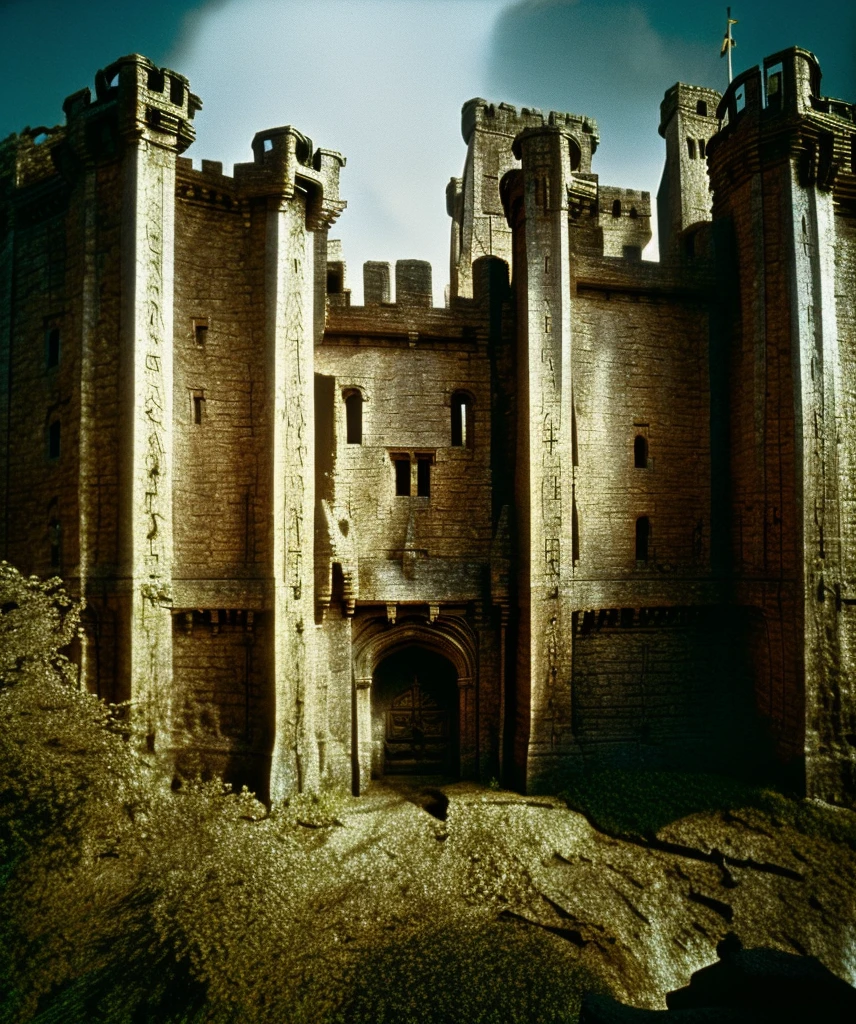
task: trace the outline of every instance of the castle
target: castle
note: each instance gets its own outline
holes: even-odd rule
[[[856,106],[822,97],[816,57],[793,47],[738,76],[725,93],[677,83],[660,106],[667,158],[658,200],[660,263],[640,260],[651,234],[649,194],[602,185],[593,169],[599,129],[591,118],[471,100],[463,106],[464,172],[447,186],[451,236],[449,303],[433,308],[430,264],[398,261],[393,304],[389,264],[364,265],[364,306],[351,306],[341,248],[327,236],[340,211],[343,157],[286,126],[255,135],[252,160],[225,174],[220,163],[184,159],[200,104],[183,77],[134,54],[117,61],[64,103],[65,126],[24,131],[0,144],[1,555],[27,572],[61,576],[86,605],[77,661],[82,685],[112,702],[130,701],[130,717],[151,754],[172,766],[190,759],[275,798],[324,786],[359,794],[373,777],[402,774],[500,780],[532,791],[558,785],[564,773],[589,765],[741,767],[787,764],[813,797],[852,803],[856,744]]]

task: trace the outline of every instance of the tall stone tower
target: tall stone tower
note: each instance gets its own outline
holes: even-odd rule
[[[469,298],[473,297],[472,263],[482,256],[493,255],[510,264],[512,256],[511,231],[504,216],[499,187],[503,175],[520,165],[512,147],[515,137],[526,128],[542,126],[545,117],[539,109],[518,108],[506,103],[495,104],[475,97],[464,104],[461,117],[461,132],[468,147],[463,176],[451,179],[447,188],[447,212],[452,218],[450,276],[450,295]],[[597,145],[597,130],[593,121],[587,121],[587,131],[592,134],[594,149]]]
[[[218,762],[240,756],[275,797],[319,785],[320,769],[313,717],[314,656],[309,635],[314,613],[313,351],[326,316],[326,230],[345,205],[338,198],[339,153],[318,149],[292,126],[259,133],[253,140],[253,159],[226,178],[221,165],[206,162],[201,173],[179,156],[194,138],[191,120],[201,106],[183,77],[132,54],[97,73],[95,99],[88,88],[65,101],[66,127],[49,130],[39,146],[30,135],[14,136],[3,147],[2,357],[4,378],[16,384],[2,394],[9,431],[3,448],[4,546],[6,557],[31,571],[60,573],[86,606],[80,682],[107,700],[129,702],[131,720],[150,751],[168,764],[190,739]],[[230,697],[217,709],[218,671]],[[43,423],[33,423],[33,408],[46,410]]]
[[[661,105],[659,132],[666,142],[666,161],[657,199],[660,258],[667,258],[680,245],[682,234],[694,225],[711,220],[711,198],[706,156],[708,143],[719,128],[717,109],[722,94],[708,88],[677,83],[666,92]]]
[[[710,143],[711,180],[714,191],[714,234],[723,307],[713,336],[727,373],[712,400],[728,411],[728,518],[724,525],[731,552],[733,602],[755,609],[748,627],[758,704],[772,720],[779,749],[805,751],[807,793],[833,802],[846,801],[856,785],[856,697],[853,686],[856,651],[856,527],[853,498],[856,475],[856,410],[850,385],[854,374],[853,266],[856,259],[856,137],[852,106],[820,97],[820,68],[812,53],[794,48],[776,54],[733,80],[717,111],[723,128]]]

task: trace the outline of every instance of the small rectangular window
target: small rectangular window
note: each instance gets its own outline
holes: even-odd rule
[[[185,91],[183,82],[174,77],[170,76],[170,101],[174,104],[179,106],[183,105]]]
[[[451,446],[472,448],[474,443],[473,432],[473,423],[472,400],[467,393],[458,392],[452,395],[451,402]]]
[[[60,434],[61,428],[59,420],[56,420],[50,424],[48,431],[48,457],[51,459],[58,459],[60,455]]]
[[[363,399],[361,392],[354,390],[346,393],[345,398],[346,424],[346,443],[358,445],[362,444],[362,421]]]
[[[695,140],[688,138],[686,139],[688,155],[690,159],[696,159],[696,151]]]
[[[393,457],[395,469],[395,476],[396,496],[410,496],[411,492],[411,470],[409,457],[405,456]]]
[[[425,456],[421,457],[417,456],[417,496],[422,497],[430,497],[431,456]]]
[[[202,425],[205,414],[205,398],[203,390],[195,390],[191,392],[193,422],[198,425]]]
[[[150,68],[147,77],[147,85],[149,90],[153,92],[162,93],[165,86],[165,79],[162,71],[155,68]]]
[[[193,320],[193,327],[195,342],[199,348],[204,348],[207,341],[209,323],[207,318],[197,318]]]
[[[765,80],[766,108],[774,112],[781,111],[782,107],[783,93],[783,64],[780,62],[765,69]]]
[[[643,516],[636,519],[636,558],[637,562],[644,562],[648,560],[649,556],[650,528],[650,521],[648,517]]]
[[[51,326],[47,332],[46,345],[46,363],[48,369],[58,366],[60,359],[60,330],[58,326]]]

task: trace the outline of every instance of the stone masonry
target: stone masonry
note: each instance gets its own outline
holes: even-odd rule
[[[726,93],[676,83],[660,106],[667,160],[657,200],[661,262],[640,259],[651,235],[649,194],[601,184],[595,169],[599,130],[591,118],[471,100],[462,107],[465,171],[446,188],[451,230],[449,303],[434,309],[429,263],[365,264],[363,307],[351,306],[344,252],[327,234],[345,205],[338,186],[345,159],[287,126],[257,133],[251,162],[234,167],[184,158],[200,103],[183,77],[134,54],[114,62],[64,103],[65,126],[25,130],[0,144],[1,555],[27,572],[61,575],[87,606],[77,658],[82,686],[126,708],[139,742],[171,772],[203,769],[276,799],[323,787],[360,793],[373,777],[396,774],[502,780],[530,792],[557,786],[566,773],[597,764],[787,773],[815,797],[853,804],[856,736],[856,106],[822,97],[818,60],[794,47],[737,77]]]

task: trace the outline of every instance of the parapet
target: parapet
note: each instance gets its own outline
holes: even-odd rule
[[[351,293],[347,286],[347,267],[344,257],[341,239],[328,239],[326,246],[327,255],[326,272],[326,292],[328,301],[332,305],[338,305],[349,306]]]
[[[433,294],[432,287],[432,267],[430,262],[421,260],[397,260],[395,274],[396,286],[396,304],[401,305],[431,307]]]
[[[40,126],[35,128],[26,127],[20,133],[11,135],[0,143],[0,195],[11,189],[22,188],[53,177],[58,173],[53,157],[53,150],[64,141],[66,131],[64,127],[58,126],[50,128]]]
[[[389,262],[367,261],[363,266],[364,305],[378,305],[390,302],[391,269]]]
[[[790,133],[796,150],[800,155],[800,179],[805,184],[816,183],[821,189],[844,188],[848,196],[854,192],[852,176],[856,170],[856,146],[854,128],[856,105],[820,96],[821,69],[816,57],[810,52],[797,46],[769,55],[760,66],[752,67],[734,79],[721,99],[717,113],[722,122],[722,130],[712,138],[708,148],[709,161],[715,187],[720,173],[728,161],[728,180],[744,173],[741,169],[746,162],[745,155],[732,163],[730,155],[741,153],[745,145],[753,146],[764,136],[777,138],[779,145],[775,152],[783,152],[781,142],[785,133]],[[768,146],[764,153],[769,158],[775,154]],[[731,141],[742,140],[735,146]]]
[[[147,58],[138,54],[131,54],[115,61],[95,74],[95,103],[88,87],[66,98],[63,107],[69,128],[82,121],[90,121],[108,111],[115,112],[118,134],[127,138],[145,137],[156,144],[182,152],[194,141],[195,133],[191,122],[202,105],[200,98],[190,92],[188,80],[182,75],[167,68],[159,68]],[[96,141],[99,131],[88,131],[86,141],[101,151],[95,155],[113,155],[102,144]]]
[[[462,137],[468,145],[473,133],[478,128],[495,133],[506,135],[512,138],[527,128],[535,128],[547,125],[565,126],[592,136],[592,154],[599,143],[598,127],[594,119],[577,114],[550,111],[546,118],[540,109],[523,107],[518,111],[516,106],[506,103],[493,104],[482,98],[473,98],[462,106],[461,123]]]
[[[255,135],[252,142],[254,162],[234,165],[235,177],[246,194],[259,195],[279,194],[291,198],[298,187],[307,193],[307,225],[312,229],[331,225],[348,204],[339,198],[339,173],[347,161],[339,152],[323,148],[315,149],[310,139],[292,125],[263,130]]]
[[[757,65],[737,76],[726,91],[719,105],[718,116],[732,126],[743,113],[759,113],[763,109],[775,114],[805,115],[813,110],[820,95],[820,83],[822,74],[818,60],[813,53],[798,47],[793,47],[768,56],[763,63],[763,77]]]

